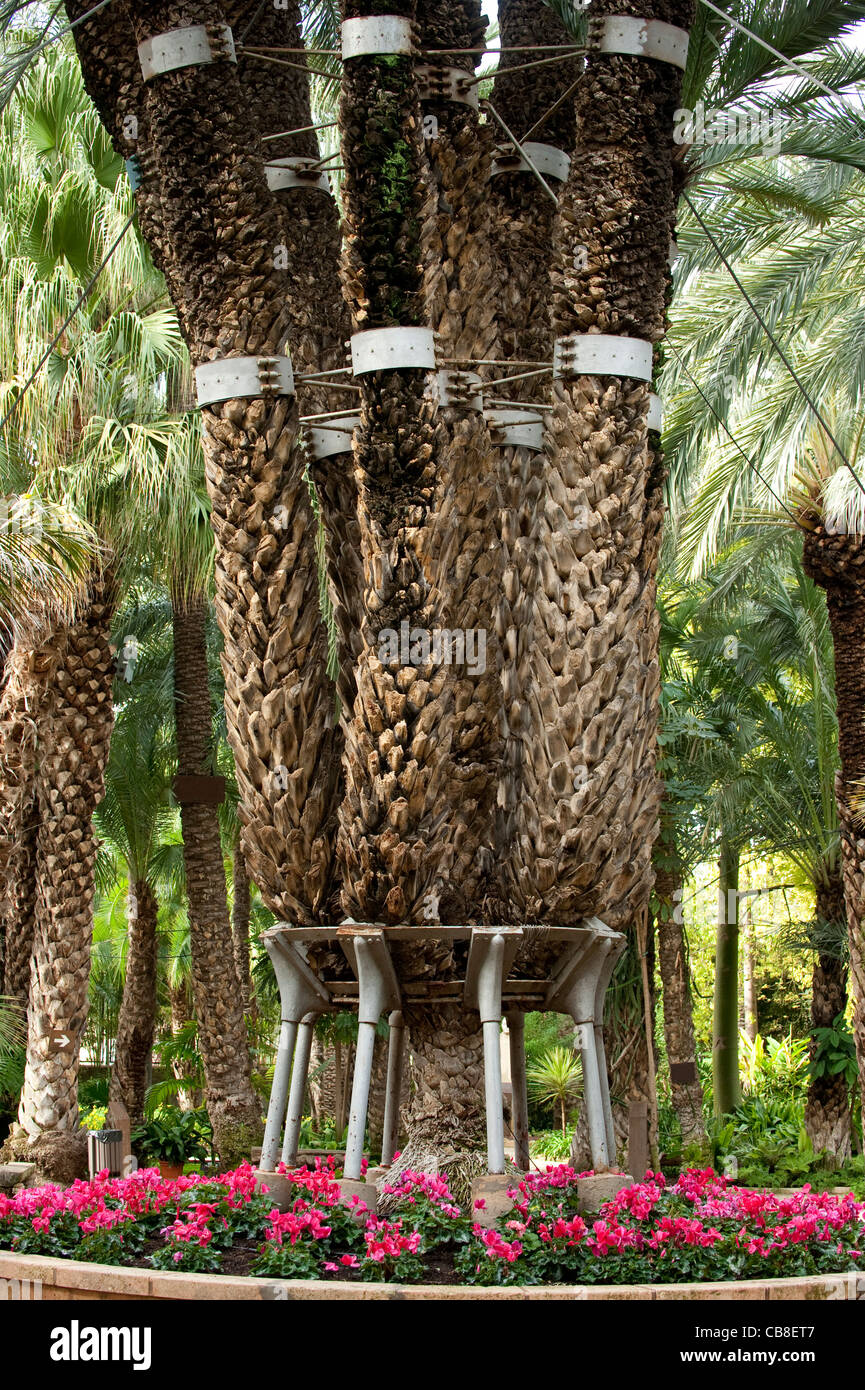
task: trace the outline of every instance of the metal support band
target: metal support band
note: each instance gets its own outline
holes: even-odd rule
[[[279,395],[294,396],[295,390],[292,363],[289,357],[257,357],[250,356],[214,360],[200,365],[194,369],[198,405],[202,406],[234,399]]]
[[[497,409],[488,408],[484,413],[489,426],[492,444],[500,447],[508,445],[519,446],[538,451],[542,450],[544,425],[543,414],[525,408]]]
[[[419,64],[416,68],[418,80],[420,101],[439,102],[447,101],[464,103],[477,109],[479,104],[478,86],[475,79],[463,69]]]
[[[571,379],[583,375],[614,376],[652,381],[653,345],[648,341],[620,336],[600,334],[573,334],[556,340],[554,351],[554,378]]]
[[[436,366],[434,333],[432,329],[421,327],[394,327],[368,330],[352,335],[350,343],[353,376],[358,376],[369,372],[405,368],[432,369]]]
[[[408,18],[392,15],[362,17],[344,20],[341,26],[342,61],[366,56],[412,54],[414,50],[413,22]]]
[[[264,165],[268,187],[272,192],[295,188],[316,190],[330,196],[332,192],[327,174],[316,166],[316,161],[303,156],[286,156],[270,160]]]
[[[342,418],[325,427],[313,428],[306,426],[304,430],[304,438],[309,455],[316,462],[335,455],[352,452],[353,442],[353,430],[361,424],[360,416],[352,416]]]
[[[567,180],[570,168],[570,156],[563,150],[555,146],[539,142],[523,141],[519,149],[506,145],[496,147],[491,168],[491,177],[506,174],[525,172],[534,173],[523,153],[527,154],[536,170],[546,177],[562,182]]]
[[[138,44],[138,53],[143,79],[147,81],[160,74],[187,67],[204,65],[219,61],[237,62],[232,30],[229,25],[222,24],[196,25],[170,31],[153,37]]]
[[[687,62],[689,36],[686,30],[659,20],[647,20],[629,16],[608,16],[589,21],[588,48],[596,52],[644,57],[657,60],[684,69]]]
[[[663,427],[663,422],[664,408],[662,399],[655,393],[650,393],[649,397],[648,418],[648,429],[660,433]]]
[[[480,413],[483,409],[483,397],[481,389],[481,378],[477,373],[450,369],[444,369],[437,372],[434,381],[434,390],[440,407],[476,411]]]

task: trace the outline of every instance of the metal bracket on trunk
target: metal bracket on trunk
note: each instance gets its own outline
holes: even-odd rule
[[[197,366],[194,371],[198,405],[202,406],[237,399],[281,395],[294,396],[295,388],[291,359],[286,356],[270,357],[241,356],[232,358],[214,360]]]
[[[554,377],[558,379],[572,379],[583,375],[614,376],[652,381],[653,345],[648,341],[616,335],[574,333],[556,340],[554,350]]]
[[[411,19],[394,15],[360,17],[344,20],[341,26],[342,61],[363,57],[379,55],[411,55],[415,50],[413,26]]]
[[[288,156],[271,159],[264,165],[268,187],[272,192],[295,188],[319,191],[332,197],[330,182],[326,173],[316,166],[316,161],[304,156]]]
[[[542,413],[524,407],[511,409],[486,409],[485,414],[490,430],[491,443],[499,447],[510,445],[523,447],[539,452],[543,447],[544,422]]]
[[[434,390],[440,407],[476,411],[483,411],[483,397],[481,389],[481,378],[477,373],[452,369],[444,369],[437,372],[434,381]]]
[[[607,16],[590,19],[588,30],[588,47],[590,51],[650,58],[684,69],[687,62],[689,36],[686,30],[659,20],[649,20],[628,16]]]
[[[304,427],[304,438],[309,455],[316,462],[335,455],[352,452],[353,442],[353,430],[361,424],[360,416],[352,416],[336,420],[332,423],[313,428],[308,426]]]
[[[185,67],[206,65],[218,61],[237,62],[232,30],[227,24],[203,24],[176,29],[144,41],[138,45],[138,54],[143,78],[146,82],[158,75]]]
[[[450,67],[438,67],[420,63],[416,68],[419,87],[419,96],[421,101],[434,102],[450,101],[463,103],[477,109],[479,104],[479,98],[476,80],[463,69]]]
[[[661,397],[655,393],[650,393],[649,399],[648,416],[648,429],[660,433],[663,427],[664,406]]]
[[[533,173],[537,171],[549,178],[562,182],[567,181],[571,160],[567,152],[555,146],[539,142],[525,141],[516,149],[506,144],[496,147],[491,168],[491,177],[506,174],[525,172]],[[533,171],[531,164],[535,166]]]
[[[364,331],[352,335],[350,342],[352,373],[357,376],[370,372],[410,368],[426,370],[435,368],[436,362],[435,338],[432,329],[423,327],[398,326]]]

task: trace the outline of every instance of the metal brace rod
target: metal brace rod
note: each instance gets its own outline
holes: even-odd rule
[[[558,199],[530,157],[526,152],[521,143],[514,135],[488,99],[485,99],[482,104],[487,108],[508,136],[515,148],[519,150],[528,167],[535,176],[554,203],[558,206]]]
[[[289,137],[300,134],[332,128],[338,125],[337,121],[328,122],[310,125],[303,127],[267,135],[261,137],[262,141],[270,141]]]

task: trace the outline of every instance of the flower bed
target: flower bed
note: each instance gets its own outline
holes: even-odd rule
[[[577,1173],[564,1165],[519,1179],[512,1191],[515,1207],[492,1228],[484,1228],[454,1203],[445,1178],[405,1171],[386,1192],[395,1204],[386,1217],[367,1216],[363,1202],[343,1205],[332,1167],[322,1163],[288,1174],[298,1193],[288,1212],[274,1209],[265,1192],[255,1192],[255,1172],[248,1164],[217,1178],[190,1176],[164,1181],[155,1170],[142,1170],[126,1179],[99,1178],[63,1189],[47,1186],[0,1199],[0,1248],[20,1253],[156,1269],[294,1279],[321,1279],[474,1285],[607,1284],[662,1284],[807,1276],[857,1270],[863,1248],[863,1206],[851,1198],[812,1193],[807,1186],[790,1197],[736,1187],[710,1171],[690,1170],[670,1185],[658,1174],[623,1190],[593,1218],[577,1211]]]

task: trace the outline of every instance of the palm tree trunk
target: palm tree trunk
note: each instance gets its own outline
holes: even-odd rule
[[[115,1057],[110,1079],[109,1098],[123,1103],[134,1125],[142,1119],[155,1030],[157,999],[157,899],[147,880],[132,880],[127,906],[128,938],[125,979],[117,1027]]]
[[[698,1161],[706,1155],[707,1138],[703,1112],[703,1096],[697,1069],[693,1011],[687,950],[680,908],[682,881],[681,874],[659,866],[656,870],[654,893],[657,903],[657,934],[660,975],[662,981],[664,1030],[670,1072],[673,1105],[680,1125],[684,1155]]]
[[[805,536],[803,556],[806,572],[826,593],[834,649],[836,698],[839,730],[840,771],[836,774],[835,788],[840,831],[849,951],[849,974],[853,1005],[853,1024],[862,1108],[865,1114],[865,817],[862,810],[862,795],[865,784],[865,715],[862,674],[865,669],[865,535],[826,535],[822,528]]]
[[[535,712],[531,686],[532,611],[537,584],[539,507],[543,497],[544,454],[521,446],[496,448],[503,576],[495,622],[502,642],[503,744],[498,842],[507,849],[501,856],[502,895],[509,907],[502,921],[533,921],[539,912],[531,871],[535,855],[525,821],[524,778],[533,774],[526,762],[526,749]],[[487,355],[499,361],[550,362],[553,355],[551,262],[556,205],[540,188],[532,173],[497,174],[488,185],[489,239],[494,279],[496,336]],[[522,70],[522,63],[550,56],[548,46],[571,41],[559,17],[541,0],[502,0],[499,6],[500,43],[508,51],[502,53],[492,93],[493,104],[509,128],[521,139],[536,127],[531,138],[572,152],[575,138],[575,96],[572,88],[583,62],[577,59]],[[501,368],[487,368],[481,375],[501,380],[492,394],[504,400],[544,404],[549,401],[549,376],[541,373],[508,384]],[[542,46],[531,52],[532,42]]]
[[[65,1138],[78,1127],[77,1099],[80,1040],[86,1018],[93,918],[94,872],[97,845],[92,826],[92,814],[101,797],[113,721],[112,692],[115,662],[110,645],[110,627],[114,609],[114,583],[109,576],[94,578],[59,654],[49,695],[42,709],[38,730],[39,761],[37,791],[39,822],[36,841],[37,891],[34,943],[31,963],[26,1072],[19,1112],[21,1131],[31,1142],[43,1137],[41,1167],[50,1171],[50,1149],[66,1150]]]
[[[173,984],[169,982],[170,1019],[172,1035],[176,1038],[184,1026],[191,1020],[193,1013],[193,1006],[187,981],[182,979]],[[185,1085],[178,1088],[177,1096],[179,1108],[187,1111],[199,1108],[203,1098],[195,1091]],[[188,1082],[190,1075],[189,1070],[182,1060],[175,1058],[172,1062],[172,1071],[178,1082]]]
[[[816,1153],[824,1150],[839,1167],[849,1159],[851,1151],[851,1130],[850,1099],[847,1083],[843,1075],[833,1076],[828,1074],[811,1080],[805,1106],[805,1127]],[[845,1011],[847,999],[847,970],[843,961],[835,954],[823,952],[816,955],[812,973],[811,1023],[813,1028],[831,1028],[836,1018]],[[817,886],[817,916],[823,923],[842,922],[845,910],[843,885],[839,875],[837,880]],[[816,1041],[812,1038],[810,1051],[812,1060],[816,1052]]]
[[[16,1001],[26,1017],[29,989],[30,967],[35,928],[36,880],[35,860],[38,813],[36,804],[37,732],[39,715],[48,693],[66,633],[52,624],[49,634],[35,645],[21,635],[15,643],[4,665],[4,683],[0,700],[0,905],[3,946],[3,993]]]
[[[232,876],[233,892],[231,921],[235,966],[240,986],[244,1015],[250,1015],[254,1005],[250,968],[250,922],[251,908],[250,885],[242,852],[238,843],[234,849],[232,865]]]
[[[659,488],[647,428],[648,386],[622,377],[582,376],[553,382],[554,409],[547,445],[538,542],[540,571],[531,647],[539,715],[532,733],[526,785],[526,845],[533,849],[530,869],[543,918],[565,924],[595,913],[615,928],[633,925],[647,906],[651,884],[650,855],[658,824],[659,788],[654,766],[659,678],[654,592],[660,530]],[[681,93],[681,73],[670,65],[622,56],[590,53],[576,96],[577,140],[570,175],[560,194],[556,227],[553,312],[556,335],[605,333],[658,343],[664,335],[670,234],[675,220],[674,115]],[[691,0],[661,4],[643,0],[628,6],[628,14],[689,26],[693,12]],[[619,0],[594,0],[588,12],[593,19],[620,13]]]
[[[207,1089],[207,1105],[220,1158],[227,1166],[247,1158],[261,1131],[261,1107],[252,1087],[249,1048],[234,958],[217,809],[216,804],[184,801],[180,804],[190,925],[193,993]],[[212,721],[206,652],[206,602],[202,597],[185,600],[176,593],[172,596],[174,643],[174,693],[179,775],[200,776],[208,772]]]
[[[733,1110],[741,1099],[738,1062],[738,1001],[739,945],[738,912],[739,854],[722,831],[719,867],[718,907],[716,937],[713,1026],[713,1075],[714,1113],[723,1116]]]

